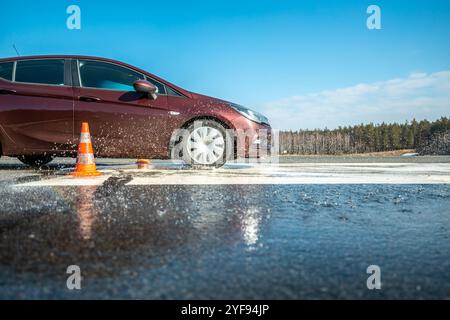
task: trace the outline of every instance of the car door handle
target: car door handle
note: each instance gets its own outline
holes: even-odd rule
[[[100,102],[101,100],[100,98],[91,96],[80,96],[77,98],[81,101],[90,102]]]
[[[0,94],[16,94],[17,92],[16,90],[8,89],[0,89]]]

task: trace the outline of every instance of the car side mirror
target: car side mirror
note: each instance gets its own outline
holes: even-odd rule
[[[136,80],[133,84],[133,86],[136,92],[142,93],[147,95],[150,99],[155,100],[156,100],[158,91],[158,88],[154,85],[148,81],[144,80]]]

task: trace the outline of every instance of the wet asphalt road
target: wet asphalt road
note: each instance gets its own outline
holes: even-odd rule
[[[1,158],[0,163],[0,298],[75,298],[224,299],[375,298],[450,298],[450,184],[268,184],[164,185],[128,185],[137,174],[132,172],[115,174],[99,185],[21,187],[24,183],[54,178],[72,167],[73,160],[60,159],[44,170],[36,171],[27,169],[11,158]],[[81,290],[68,290],[66,286],[66,268],[70,265],[80,265],[83,278]],[[366,268],[374,264],[381,267],[382,290],[368,290]],[[98,166],[118,171],[116,165],[131,163],[124,160],[99,159]],[[400,160],[421,163],[450,163],[449,157],[413,160]],[[310,160],[288,159],[290,163]]]

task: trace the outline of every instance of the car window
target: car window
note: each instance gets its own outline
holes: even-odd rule
[[[97,61],[81,60],[79,62],[80,80],[81,86],[84,87],[107,89],[125,91],[134,91],[133,84],[138,79],[144,79],[144,75],[127,68],[115,64]]]
[[[147,76],[147,81],[151,82],[154,85],[158,88],[158,93],[161,94],[166,94],[166,92],[164,84],[161,83]]]
[[[179,93],[170,87],[167,86],[166,89],[167,87],[167,94],[171,96],[183,97],[183,95]]]
[[[12,77],[13,69],[14,62],[2,62],[4,63],[0,63],[0,77],[5,79],[8,80],[12,81]]]
[[[15,76],[15,81],[17,82],[36,83],[43,84],[60,85],[64,85],[64,59],[46,59],[44,60],[29,60],[17,61]]]

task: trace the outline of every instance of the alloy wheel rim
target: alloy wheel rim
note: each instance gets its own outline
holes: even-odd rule
[[[209,165],[213,164],[223,157],[225,144],[223,135],[220,131],[211,127],[203,126],[194,129],[190,134],[187,140],[187,151],[191,159],[196,163],[204,165]]]

